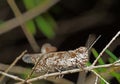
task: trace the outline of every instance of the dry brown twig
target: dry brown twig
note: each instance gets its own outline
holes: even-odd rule
[[[8,74],[6,73],[19,61],[24,55],[27,51],[26,50],[22,52],[20,56],[18,56],[10,66],[6,69],[4,73]],[[4,78],[6,76],[4,75],[3,75],[0,79],[1,82]]]
[[[14,66],[8,71],[11,73],[20,74],[24,74],[22,73],[26,71],[30,72],[32,70],[24,67],[18,66]],[[0,71],[4,71],[7,70],[10,65],[8,65],[0,63]]]
[[[27,80],[26,82],[29,82],[27,83],[32,82],[42,79],[47,79],[45,78],[58,75],[71,73],[79,72],[84,70],[87,71],[91,71],[96,74],[96,73],[93,69],[101,68],[105,68],[114,67],[120,66],[120,63],[115,63],[117,64],[114,63],[112,64],[108,64],[95,66],[90,66],[86,67],[83,69],[76,69],[70,70],[59,72],[58,72],[47,74],[33,78]],[[104,81],[108,84],[109,83],[104,80],[106,79],[104,79],[98,74],[97,75],[98,77]],[[98,76],[98,75],[99,75],[100,76]]]
[[[1,74],[10,78],[14,79],[15,80],[24,81],[24,79],[22,79],[16,76],[8,74],[4,72],[0,71],[0,75]]]
[[[38,64],[42,57],[43,56],[41,56],[36,63],[31,72],[26,79],[25,82],[27,82],[27,80],[31,77],[35,70]]]
[[[98,77],[102,80],[107,84],[109,84],[105,79],[101,77],[98,73],[93,70],[90,71],[92,72]],[[95,83],[96,83],[96,82],[95,81]]]
[[[60,1],[58,0],[47,0],[47,1],[40,5],[39,5],[32,9],[22,14],[22,15],[7,21],[0,25],[0,34],[2,34],[9,31],[22,24],[29,20],[30,20],[39,15],[47,11],[47,10],[58,2]]]
[[[28,29],[27,31],[27,26],[24,22],[24,24],[21,24],[22,29],[28,40],[32,48],[35,52],[39,52],[40,50],[40,48],[36,41],[34,37],[29,31]],[[7,0],[7,1],[14,13],[16,17],[23,15],[21,14],[20,11],[17,6],[14,0]]]
[[[99,77],[97,76],[96,75],[95,84],[97,84],[98,80]]]
[[[76,69],[64,71],[62,72],[58,72],[47,74],[33,78],[27,80],[26,82],[29,82],[27,83],[35,81],[46,78],[52,76],[64,74],[72,73],[79,72],[84,70],[87,71],[91,71],[92,69],[92,73],[93,72],[96,74],[94,71],[93,70],[93,69],[102,68],[115,67],[120,66],[120,63],[118,61],[120,61],[120,60],[119,60],[111,64],[100,65],[96,66],[90,66],[86,67],[82,70],[83,69]],[[16,80],[19,80],[23,83],[24,82],[26,81],[23,79],[21,80],[22,79],[13,75],[8,74],[1,71],[0,70],[0,74],[7,76]],[[99,78],[103,80],[104,81],[106,81],[98,74],[96,75],[99,75],[98,77],[101,77]],[[107,81],[106,83],[108,84]],[[17,78],[18,79],[16,79],[16,78]]]

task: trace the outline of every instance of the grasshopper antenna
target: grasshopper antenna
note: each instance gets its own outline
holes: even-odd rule
[[[97,38],[90,46],[86,51],[89,51],[98,40],[99,40],[101,36],[100,34]]]

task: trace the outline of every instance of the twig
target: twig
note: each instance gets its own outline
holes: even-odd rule
[[[0,71],[0,74],[4,75],[11,78],[15,80],[18,80],[22,82],[23,80],[24,82],[24,80],[16,76],[8,74],[4,72]]]
[[[104,79],[109,80],[111,80],[113,77],[110,73],[114,72],[119,73],[120,71],[120,66],[112,67],[112,66],[105,69],[107,70],[99,73],[103,78],[104,76]],[[86,79],[85,84],[94,84],[94,83],[93,79],[94,81],[96,77],[94,74],[90,74]],[[100,82],[99,80],[98,83]]]
[[[37,80],[46,78],[52,76],[64,74],[72,73],[79,72],[85,70],[86,71],[90,71],[94,69],[100,68],[104,68],[113,67],[120,66],[120,63],[115,63],[117,64],[112,65],[114,64],[99,65],[97,66],[92,66],[92,65],[84,68],[83,70],[81,69],[76,69],[70,70],[59,72],[58,72],[47,74],[33,78],[27,80],[26,82],[32,82]]]
[[[40,49],[38,45],[33,36],[26,28],[27,27],[26,24],[22,24],[21,26],[23,31],[24,31],[25,34],[30,44],[35,52],[38,52]],[[16,5],[14,0],[7,0],[9,4],[16,16],[20,16],[21,14],[17,6],[18,5]]]
[[[31,72],[26,79],[25,82],[31,77],[35,70],[39,62],[44,55],[44,54],[40,57],[39,58],[33,68]]]
[[[16,74],[22,74],[26,71],[30,72],[32,70],[30,69],[18,66],[14,66],[8,71],[11,73],[16,73],[14,74],[18,73]],[[0,70],[2,71],[6,71],[4,70],[8,69],[9,65],[4,64],[0,63]]]
[[[9,31],[22,24],[31,19],[32,19],[37,16],[45,12],[51,7],[56,4],[59,0],[48,0],[46,1],[42,4],[41,4],[30,10],[25,13],[22,14],[22,16],[19,16],[8,21],[7,21],[0,25],[0,34],[2,34]]]
[[[95,60],[92,65],[94,66],[97,62],[98,60],[102,55],[105,51],[112,43],[119,35],[120,34],[120,30],[112,39],[101,52],[97,58]]]
[[[90,71],[92,72],[102,80],[107,84],[110,84],[108,82],[97,73],[93,70]]]
[[[18,61],[19,60],[23,57],[21,56],[25,56],[24,55],[27,51],[26,50],[22,52],[20,56],[17,57],[14,61],[5,71],[6,74]],[[0,79],[1,82],[4,78],[6,76],[4,75],[3,75]]]
[[[50,73],[50,74],[47,74],[40,76],[34,78],[28,79],[26,82],[28,83],[28,82],[32,82],[40,79],[43,79],[51,76],[60,75],[61,74],[75,73],[75,72],[80,72],[80,71],[86,70],[86,71],[90,71],[94,69],[97,69],[97,68],[108,68],[108,67],[117,67],[120,66],[120,63],[119,63],[118,62],[116,63],[116,62],[113,63],[112,64],[98,65],[98,66],[88,66],[88,67],[86,67],[83,70],[82,69],[73,69],[73,70],[67,70],[67,71],[63,71],[63,72]],[[4,73],[4,72],[2,73],[0,72],[0,74],[2,74],[5,75],[9,77],[7,73]],[[12,78],[15,79],[16,78],[16,76],[15,77],[13,75],[11,76],[10,74],[10,78]],[[25,80],[21,79],[24,80],[20,82],[21,84],[25,82]],[[7,75],[6,74],[7,74]],[[13,77],[12,76],[13,76]]]
[[[120,66],[120,63],[115,63],[117,64],[111,63],[113,64],[107,64],[103,65],[93,66],[92,65],[84,68],[85,69],[76,69],[70,70],[59,72],[58,72],[47,74],[33,78],[27,80],[26,83],[28,83],[36,81],[40,79],[43,79],[48,77],[53,76],[64,74],[73,73],[79,72],[85,70],[86,71],[90,71],[94,69],[101,68],[115,67]],[[24,83],[26,81],[21,82]]]
[[[97,84],[98,80],[98,76],[96,76],[95,83],[96,84]]]
[[[27,26],[24,22],[24,24],[21,24],[22,29],[27,38],[27,39],[29,42],[32,48],[35,52],[39,52],[40,51],[40,47],[39,46],[35,40],[34,36],[28,31],[30,30],[27,30]],[[7,0],[7,1],[14,13],[16,17],[21,16],[22,15],[16,4],[14,0]]]

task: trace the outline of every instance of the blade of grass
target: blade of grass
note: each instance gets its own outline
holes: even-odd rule
[[[110,72],[111,75],[116,78],[119,83],[120,83],[120,74],[118,74],[118,73],[114,71],[114,68],[112,72]],[[115,61],[113,58],[109,58],[109,62],[112,63]]]
[[[35,7],[34,1],[36,0],[23,0],[23,4],[24,3],[26,9],[29,10],[33,8],[34,7]]]
[[[108,59],[109,63],[113,63],[115,60],[111,58]]]
[[[88,62],[86,65],[89,66],[93,63]]]
[[[110,50],[106,49],[105,51],[110,57],[116,61],[117,60],[118,60],[117,56],[114,55]]]
[[[91,50],[93,54],[94,57],[97,58],[99,54],[98,53],[93,47]],[[98,63],[101,65],[105,64],[102,58],[99,58]],[[107,70],[104,68],[100,68],[96,70],[99,72],[103,72]]]
[[[34,35],[36,34],[36,27],[33,20],[30,20],[25,23],[27,27],[27,28],[30,32],[31,33]],[[34,1],[36,0],[23,0],[23,4],[24,3],[26,9],[29,10],[33,8],[34,7],[35,7]]]
[[[53,18],[47,13],[44,14],[39,16],[35,18],[35,21],[38,27],[46,37],[50,38],[54,37],[55,33],[54,34],[54,29],[56,26],[56,24]],[[24,3],[27,10],[29,10],[36,6],[36,5],[41,4],[42,4],[43,1],[46,1],[44,0],[30,0],[32,1],[28,0],[23,0]],[[33,30],[32,27],[31,30]],[[34,27],[34,29],[35,29],[35,28]]]
[[[102,80],[100,80],[100,84],[104,84],[106,83]]]
[[[25,23],[27,27],[26,27],[30,33],[32,33],[34,36],[36,33],[36,27],[33,21],[31,20],[30,20]]]
[[[57,25],[55,21],[49,13],[48,12],[42,15],[44,18],[53,29],[54,29],[58,26]]]
[[[4,21],[0,20],[0,24],[4,23],[2,22]]]
[[[117,80],[120,84],[120,74],[119,74],[115,72],[111,72],[110,74],[117,79]]]
[[[53,38],[55,35],[53,28],[48,24],[42,16],[37,16],[39,17],[35,18],[36,23],[38,26],[38,27],[46,37],[51,38]]]
[[[42,2],[46,1],[44,0],[34,0],[35,5],[42,4]]]
[[[91,50],[92,52],[94,57],[97,58],[99,54],[98,53],[93,47]],[[102,59],[101,57],[98,61],[98,63],[102,65],[103,64],[105,64],[103,60]]]

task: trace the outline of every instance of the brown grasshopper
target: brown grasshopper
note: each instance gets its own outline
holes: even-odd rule
[[[41,53],[39,54],[27,54],[22,58],[24,62],[29,63],[31,63],[35,65],[36,63],[39,59],[41,56],[41,59],[37,65],[37,67],[35,69],[36,72],[52,72],[61,71],[68,70],[76,68],[81,68],[85,67],[85,66],[88,61],[88,51],[86,47],[80,47],[74,50],[64,51],[56,52],[57,48],[56,50],[56,47],[52,46],[49,44],[44,44],[41,49]]]

